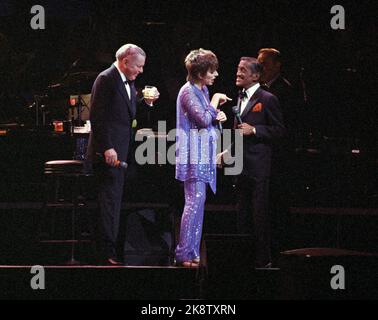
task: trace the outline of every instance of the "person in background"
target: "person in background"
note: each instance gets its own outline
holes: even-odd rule
[[[278,260],[279,252],[288,248],[287,239],[287,220],[291,196],[285,191],[290,190],[290,183],[293,178],[295,170],[292,166],[296,146],[295,144],[300,134],[300,126],[305,125],[299,121],[300,94],[282,74],[283,62],[282,54],[276,48],[263,48],[258,51],[258,61],[262,64],[263,68],[262,75],[260,81],[263,88],[277,97],[279,101],[282,111],[284,124],[287,130],[284,138],[274,145],[274,151],[272,159],[272,178],[270,182],[270,189],[272,224],[272,245],[273,263],[276,264]]]
[[[291,83],[283,76],[282,72],[283,60],[279,50],[272,48],[263,48],[258,51],[257,60],[263,67],[260,83],[263,88],[277,97],[280,103],[288,135],[295,131],[297,119],[296,120],[297,112],[297,102],[295,98],[295,91]]]

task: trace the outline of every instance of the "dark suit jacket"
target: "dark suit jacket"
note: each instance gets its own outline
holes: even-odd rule
[[[92,161],[96,159],[96,154],[103,155],[104,151],[114,148],[118,155],[119,161],[127,161],[132,139],[132,122],[136,114],[136,91],[134,86],[130,84],[131,98],[131,102],[128,96],[122,79],[116,67],[114,65],[99,74],[94,83],[91,95],[91,105],[90,118],[92,130],[89,140],[88,151],[88,158]]]
[[[270,88],[266,88],[266,90],[276,96],[278,99],[282,110],[284,123],[287,130],[286,134],[288,135],[288,139],[292,140],[295,136],[296,128],[298,125],[298,98],[294,89],[290,82],[281,75],[271,84]]]
[[[270,85],[270,87],[266,89],[268,91],[274,95],[279,99],[281,106],[282,109],[289,103],[292,95],[293,89],[293,88],[290,82],[281,75]]]
[[[256,135],[246,136],[243,137],[243,170],[242,174],[258,180],[269,178],[271,170],[272,148],[272,143],[283,136],[285,133],[285,128],[283,122],[281,109],[278,100],[275,96],[261,88],[259,88],[250,99],[241,116],[242,121],[256,127]]]

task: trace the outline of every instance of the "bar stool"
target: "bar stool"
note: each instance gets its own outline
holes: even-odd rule
[[[70,260],[66,263],[69,265],[77,265],[81,263],[75,258],[76,242],[79,246],[82,241],[81,231],[77,224],[80,217],[80,212],[79,208],[85,207],[85,200],[82,193],[82,183],[84,178],[93,175],[84,171],[84,162],[79,160],[56,160],[46,162],[44,166],[44,174],[46,182],[45,198],[43,212],[45,218],[47,218],[49,209],[53,209],[51,228],[51,237],[55,236],[55,212],[59,209],[71,209],[71,239],[61,240],[50,239],[46,240],[40,240],[40,242],[51,243],[60,243],[71,242],[71,253]],[[93,238],[94,235],[94,229],[90,218],[89,220],[90,233]],[[42,224],[44,219],[40,217],[40,234],[42,234]],[[69,189],[69,197],[64,193]],[[66,190],[61,189],[66,188]]]

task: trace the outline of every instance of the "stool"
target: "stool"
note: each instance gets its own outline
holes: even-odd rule
[[[300,248],[281,252],[280,261],[280,265],[282,280],[281,292],[280,296],[284,299],[294,299],[298,300],[305,299],[336,299],[349,299],[378,298],[378,278],[377,274],[378,260],[378,254],[344,249],[332,248]],[[331,282],[335,276],[344,276],[345,282],[345,289],[333,288]],[[340,274],[340,268],[332,269],[340,265],[343,269],[343,275]]]
[[[84,162],[79,160],[55,160],[46,162],[44,166],[44,172],[46,183],[45,198],[43,212],[45,219],[47,216],[48,210],[52,208],[54,210],[52,219],[51,236],[55,235],[55,211],[58,209],[71,209],[71,239],[61,240],[56,240],[52,239],[46,240],[40,240],[40,242],[47,242],[52,243],[67,242],[71,242],[71,256],[67,264],[71,265],[75,265],[79,264],[75,257],[75,243],[82,243],[81,232],[77,232],[77,221],[78,223],[80,215],[79,207],[84,207],[85,205],[82,193],[81,183],[83,178],[91,176],[91,174],[84,171]],[[94,229],[90,218],[89,222],[91,236],[94,236]],[[62,187],[66,187],[70,192],[68,200],[64,191],[62,192]],[[43,220],[41,217],[40,222],[40,234],[42,234],[42,224]],[[51,191],[55,191],[52,198]],[[78,233],[78,238],[76,235]]]

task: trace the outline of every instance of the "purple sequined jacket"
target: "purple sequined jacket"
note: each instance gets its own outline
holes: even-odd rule
[[[176,179],[183,181],[195,179],[208,183],[215,194],[216,191],[216,145],[218,136],[214,126],[217,113],[215,109],[210,105],[208,88],[205,85],[201,90],[188,81],[180,90],[177,100],[176,151]]]

